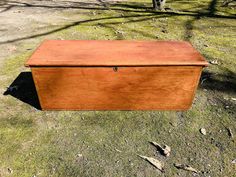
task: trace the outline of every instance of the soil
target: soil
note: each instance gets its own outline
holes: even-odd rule
[[[107,6],[105,5],[111,3],[115,0],[108,0],[104,2],[101,0],[94,1],[94,0],[85,1],[79,0],[66,1],[62,0],[20,0],[16,1],[6,0],[2,0],[0,3],[0,65],[4,59],[8,58],[12,55],[16,54],[20,46],[24,46],[24,44],[37,42],[44,32],[47,33],[48,25],[52,29],[65,24],[66,23],[70,23],[74,21],[80,20],[79,15],[68,17],[67,12],[73,13],[74,10],[78,14],[78,9],[85,7],[86,8],[97,6]]]

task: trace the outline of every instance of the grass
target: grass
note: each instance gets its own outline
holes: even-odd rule
[[[233,9],[220,6],[220,1],[215,5],[214,15],[208,8],[212,1],[206,0],[181,3],[181,1],[168,1],[167,5],[173,10],[165,12],[154,12],[149,9],[151,5],[149,1],[136,1],[120,2],[116,4],[110,4],[109,9],[100,6],[95,9],[81,9],[63,12],[65,17],[72,18],[72,22],[66,22],[62,26],[54,27],[49,26],[41,30],[47,32],[59,29],[55,31],[37,36],[37,42],[31,44],[26,42],[20,46],[20,51],[16,55],[6,59],[0,70],[0,90],[2,94],[19,73],[26,70],[23,66],[24,62],[31,53],[27,48],[34,49],[42,39],[99,39],[120,40],[127,39],[150,40],[188,40],[205,56],[208,61],[217,60],[220,65],[211,65],[205,69],[202,77],[204,82],[199,86],[192,108],[185,112],[161,111],[41,111],[11,96],[0,95],[0,176],[89,176],[191,176],[193,173],[176,169],[172,163],[186,163],[201,171],[200,176],[234,176],[236,167],[231,161],[236,158],[235,143],[235,137],[229,137],[228,127],[236,135],[236,102],[230,98],[236,98],[235,86],[236,82],[236,44],[235,31],[236,23]],[[137,154],[156,157],[165,163],[165,174],[161,173],[149,164],[138,157]],[[157,153],[148,141],[156,141],[160,143],[169,145],[172,149],[171,157],[166,158]],[[207,135],[202,135],[198,130],[203,127],[207,129]],[[77,16],[81,17],[80,21],[75,20]]]

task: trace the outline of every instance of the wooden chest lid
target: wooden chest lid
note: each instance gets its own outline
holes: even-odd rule
[[[197,50],[193,48],[191,44],[187,42],[171,41],[131,41],[119,40],[115,41],[103,40],[46,40],[41,44],[24,65],[29,66],[148,66],[171,65],[195,65],[206,66],[208,63],[204,58]]]

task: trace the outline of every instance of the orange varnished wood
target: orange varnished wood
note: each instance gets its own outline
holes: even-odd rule
[[[27,66],[152,66],[175,65],[201,65],[199,66],[207,65],[207,63],[197,50],[194,49],[191,44],[187,42],[171,41],[106,41],[92,40],[88,41],[78,40],[69,41],[65,40],[47,40],[42,43],[25,64]]]
[[[34,80],[42,109],[47,110],[186,110],[191,106],[195,91],[197,87],[202,68],[199,66],[157,66],[155,67],[118,67],[117,71],[112,67],[32,67],[32,71]]]

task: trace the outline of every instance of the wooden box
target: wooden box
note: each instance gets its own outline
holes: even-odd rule
[[[202,68],[208,64],[202,56],[187,42],[165,41],[84,41],[48,40],[42,43],[25,64],[31,68],[31,70],[42,110],[185,110],[190,108],[197,88]]]

